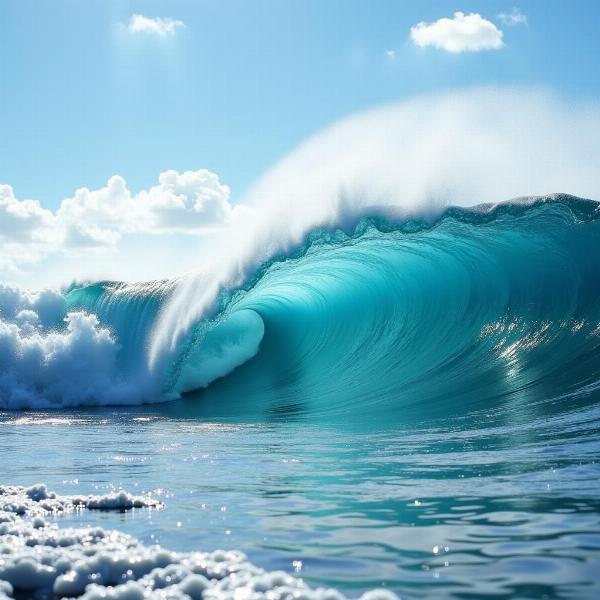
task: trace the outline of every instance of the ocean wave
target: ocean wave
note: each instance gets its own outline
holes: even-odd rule
[[[497,399],[524,397],[530,402],[565,396],[569,398],[594,395],[600,380],[600,283],[599,274],[600,214],[597,203],[563,194],[467,208],[449,208],[437,215],[425,211],[409,216],[385,212],[359,218],[349,230],[347,223],[315,229],[284,252],[273,252],[265,260],[227,280],[210,278],[211,270],[177,280],[137,284],[106,282],[72,286],[59,295],[48,292],[35,296],[4,287],[0,295],[0,367],[0,407],[11,408],[137,403],[169,399],[207,387],[197,402],[233,403],[242,410],[253,410],[276,396],[280,401],[303,402],[322,413],[392,411],[426,403],[431,408],[467,407]],[[170,322],[178,315],[178,334],[164,336],[166,314]]]

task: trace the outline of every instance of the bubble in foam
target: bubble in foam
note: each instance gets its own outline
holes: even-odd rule
[[[43,290],[36,293],[0,285],[0,409],[45,408],[86,405],[135,403],[140,401],[140,390],[122,377],[117,365],[118,344],[107,328],[101,326],[96,316],[82,312],[66,312],[66,301],[63,295],[53,290]]]
[[[137,506],[136,502],[152,508],[158,504],[151,499],[132,496],[125,492],[116,496],[86,496],[87,503],[79,506],[80,498],[58,495],[39,484],[28,488],[13,486],[0,487],[0,600],[16,597],[66,597],[90,600],[165,600],[239,600],[239,598],[281,600],[292,598],[300,600],[343,600],[343,595],[334,590],[322,588],[312,589],[300,579],[284,572],[267,572],[249,562],[243,553],[236,551],[177,553],[155,546],[145,546],[133,537],[117,531],[108,531],[101,528],[61,528],[44,520],[42,515],[71,510],[97,508],[117,509]],[[385,590],[363,594],[363,600],[394,600],[397,596]]]

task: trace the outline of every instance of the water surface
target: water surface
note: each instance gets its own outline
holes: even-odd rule
[[[152,492],[167,502],[165,510],[115,514],[86,512],[56,519],[61,523],[96,524],[129,532],[146,542],[155,542],[174,550],[240,549],[263,568],[300,573],[309,583],[336,587],[352,596],[372,587],[385,586],[404,597],[572,597],[597,597],[600,592],[600,436],[600,410],[593,404],[547,417],[509,422],[509,410],[479,412],[427,423],[386,426],[385,420],[320,423],[279,413],[272,418],[244,422],[233,418],[198,414],[197,398],[159,408],[79,410],[75,412],[2,413],[0,420],[0,446],[3,482],[25,484],[43,481],[60,493],[83,493],[122,487],[135,492]]]

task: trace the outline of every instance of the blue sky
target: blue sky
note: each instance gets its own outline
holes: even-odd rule
[[[19,198],[35,198],[51,209],[81,186],[100,188],[114,173],[124,176],[133,191],[150,186],[161,171],[205,168],[218,173],[236,200],[263,171],[307,136],[348,113],[420,93],[487,83],[545,84],[569,97],[596,98],[600,92],[600,37],[597,32],[600,5],[593,1],[557,2],[426,2],[330,0],[274,1],[156,1],[6,0],[0,1],[0,182],[12,185]],[[453,54],[430,47],[420,48],[409,42],[410,27],[421,21],[431,22],[458,11],[479,13],[502,28],[505,46],[499,50]],[[165,38],[129,34],[124,27],[133,13],[181,20],[186,25]],[[527,17],[527,25],[505,26],[497,20],[496,15],[516,7]]]
[[[503,200],[519,195],[567,191],[600,199],[597,166],[600,156],[600,35],[600,4],[592,1],[473,1],[241,0],[188,1],[67,0],[0,0],[0,281],[28,285],[69,283],[74,277],[143,279],[170,276],[196,267],[211,238],[254,219],[258,231],[269,237],[263,224],[270,221],[273,233],[288,228],[292,237],[328,219],[341,189],[372,190],[371,199],[396,193],[396,201],[458,203]],[[327,135],[331,123],[347,123]],[[426,100],[434,93],[444,98],[438,102]],[[398,107],[387,114],[382,105]],[[478,178],[470,171],[479,163]]]

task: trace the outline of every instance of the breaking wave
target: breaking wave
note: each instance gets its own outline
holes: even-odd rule
[[[230,404],[240,410],[256,410],[275,399],[283,406],[301,403],[306,408],[329,414],[407,411],[411,407],[427,405],[431,410],[466,409],[491,402],[523,399],[530,403],[551,398],[574,402],[594,397],[600,384],[600,204],[564,194],[469,208],[449,208],[437,214],[363,216],[354,222],[316,228],[283,252],[276,251],[235,279],[215,279],[208,270],[187,278],[141,284],[105,282],[71,286],[62,293],[46,291],[35,294],[5,287],[0,289],[0,408],[25,408],[148,403],[176,398],[203,389],[193,402]],[[165,322],[178,321],[177,335],[165,335]]]

